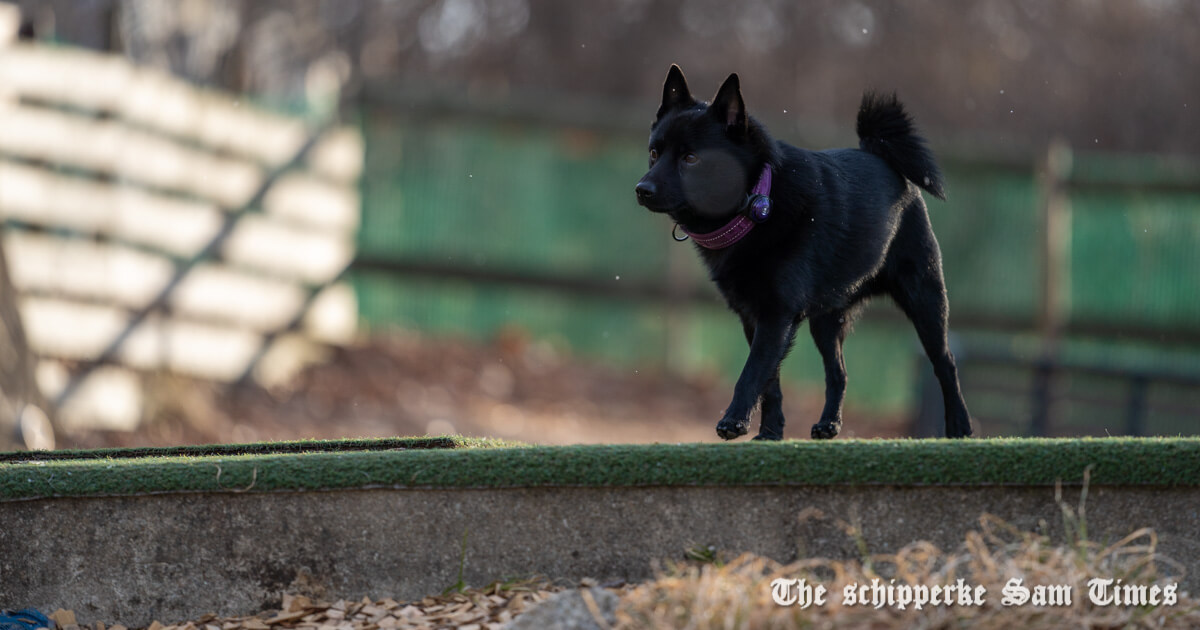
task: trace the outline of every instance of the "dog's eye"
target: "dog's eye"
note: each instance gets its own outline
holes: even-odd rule
[[[658,152],[654,149],[650,149],[649,156],[649,160],[651,164],[657,161],[658,157],[659,157]]]
[[[689,153],[684,156],[683,160],[686,164],[690,165],[694,165],[698,163],[700,159],[695,153]]]

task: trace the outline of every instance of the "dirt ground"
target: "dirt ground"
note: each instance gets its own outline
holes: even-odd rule
[[[326,362],[307,368],[285,386],[268,390],[256,385],[224,385],[165,374],[147,375],[147,418],[136,432],[84,432],[60,437],[60,447],[140,446],[243,442],[313,438],[409,436],[449,434],[502,438],[540,444],[717,442],[713,427],[730,399],[732,384],[713,376],[677,377],[652,368],[619,367],[576,357],[516,331],[502,331],[491,343],[481,344],[459,339],[433,338],[398,333],[350,347],[332,348]],[[790,421],[787,437],[807,438],[809,426],[819,417],[824,392],[785,390],[785,413]],[[906,434],[907,419],[864,414],[851,408],[846,411],[844,436],[894,437]]]

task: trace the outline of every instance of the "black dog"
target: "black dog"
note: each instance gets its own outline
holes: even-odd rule
[[[863,303],[873,295],[889,294],[912,321],[939,380],[945,403],[945,433],[951,438],[971,435],[970,417],[961,393],[955,362],[947,344],[948,308],[939,251],[919,187],[944,200],[942,176],[930,152],[895,96],[864,95],[856,123],[861,148],[809,152],[772,139],[762,125],[746,113],[736,73],[726,79],[710,105],[693,99],[680,68],[671,66],[665,82],[662,103],[650,131],[650,171],[635,185],[639,203],[652,211],[668,214],[694,243],[725,301],[739,316],[751,350],[737,383],[731,403],[715,429],[726,441],[747,434],[752,409],[761,401],[761,428],[755,439],[781,439],[784,427],[778,369],[806,317],[826,371],[826,402],[819,422],[812,427],[812,438],[832,438],[839,433],[846,378],[841,345]]]

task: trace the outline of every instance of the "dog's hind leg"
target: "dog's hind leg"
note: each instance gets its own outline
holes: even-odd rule
[[[847,378],[842,349],[843,342],[852,324],[850,313],[840,312],[833,312],[813,316],[810,320],[810,332],[823,360],[826,380],[826,393],[824,407],[819,421],[811,428],[811,438],[816,439],[830,439],[837,436],[842,426],[842,409],[847,382]]]
[[[932,259],[918,264],[902,263],[902,273],[895,278],[890,289],[890,293],[898,305],[913,323],[923,347],[933,366],[934,372],[942,390],[945,410],[945,435],[952,438],[965,437],[972,435],[969,413],[962,395],[955,360],[948,343],[948,305],[937,247],[934,242],[932,252]]]

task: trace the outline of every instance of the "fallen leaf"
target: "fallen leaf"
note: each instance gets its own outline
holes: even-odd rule
[[[266,624],[271,625],[276,625],[300,619],[307,614],[305,610],[298,610],[300,611],[286,612],[281,612],[273,617],[265,621]],[[150,630],[155,630],[152,627]]]
[[[60,608],[48,616],[52,620],[60,627],[78,625],[73,611],[65,610]]]

